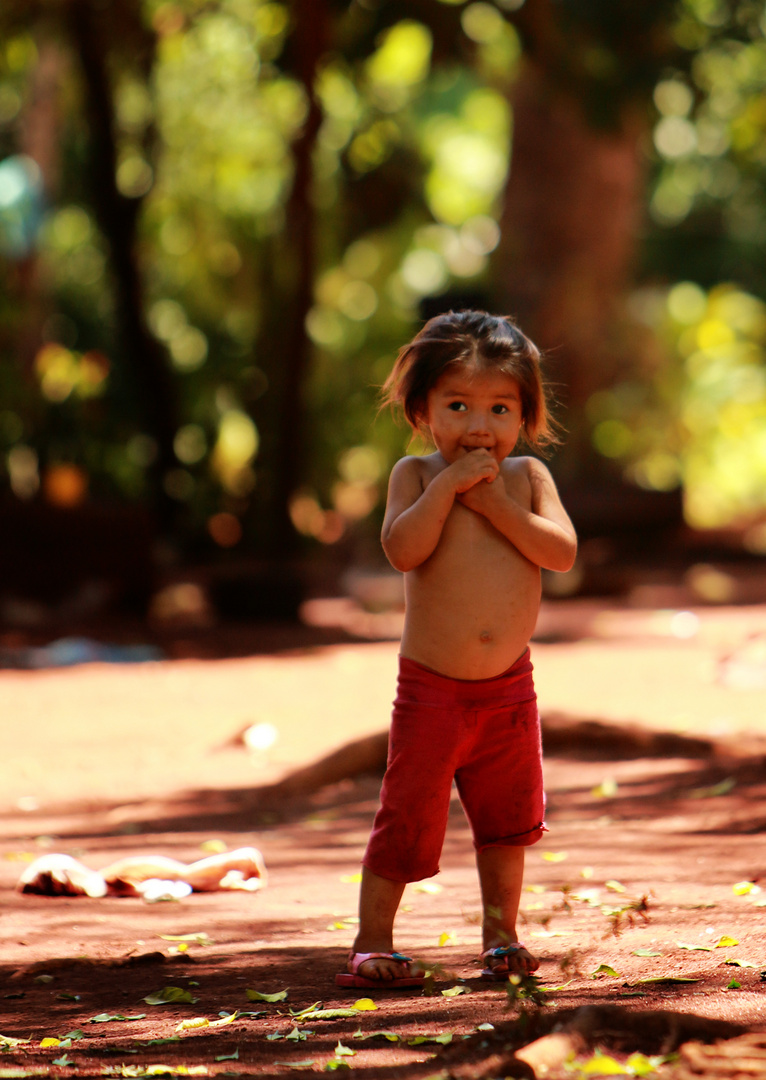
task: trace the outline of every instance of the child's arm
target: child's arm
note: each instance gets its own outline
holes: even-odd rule
[[[423,481],[423,466],[419,458],[405,457],[395,465],[390,478],[387,504],[382,531],[382,544],[388,560],[395,569],[406,572],[420,565],[433,553],[439,541],[444,524],[455,501],[455,497],[483,480],[491,480],[499,475],[499,467],[489,454],[466,454],[456,462],[437,473],[425,487]]]
[[[527,509],[508,493],[501,475],[490,483],[478,484],[460,495],[460,501],[469,508],[483,515],[529,560],[542,568],[562,572],[569,570],[574,563],[577,547],[575,530],[564,508],[549,470],[538,459],[526,458],[527,474],[531,490],[531,508]]]

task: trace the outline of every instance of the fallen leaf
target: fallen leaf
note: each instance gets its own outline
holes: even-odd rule
[[[486,1031],[495,1030],[494,1025],[488,1022],[486,1022],[479,1025],[476,1029],[476,1031]]]
[[[758,885],[751,881],[741,881],[734,884],[732,888],[735,895],[743,895],[756,894],[761,891]]]
[[[663,955],[660,951],[654,950],[647,948],[642,949],[638,949],[632,952],[632,955],[643,957],[658,957]]]
[[[306,1009],[291,1014],[295,1019],[304,1020],[314,1020],[318,1019],[327,1020],[331,1020],[349,1018],[355,1017],[359,1012],[352,1007],[335,1009],[325,1009],[311,1006]]]
[[[616,978],[620,977],[619,973],[612,967],[606,964],[600,964],[591,974],[592,979],[603,975]]]
[[[411,886],[413,891],[429,894],[436,894],[442,892],[443,886],[436,882],[427,880],[418,882]]]
[[[398,1034],[394,1032],[386,1030],[379,1030],[367,1033],[363,1032],[360,1028],[352,1034],[352,1038],[362,1040],[366,1040],[381,1037],[391,1042],[398,1042],[400,1038]]]
[[[289,1041],[306,1041],[308,1037],[314,1034],[313,1030],[300,1030],[296,1025],[289,1033],[284,1036],[285,1039]]]
[[[215,1056],[215,1060],[216,1062],[232,1060],[239,1060],[239,1052],[237,1047],[232,1054]]]
[[[214,942],[205,931],[180,935],[159,935],[162,940],[174,942],[199,944],[201,946],[209,946],[214,944]]]
[[[625,893],[627,890],[625,886],[617,880],[612,879],[605,882],[605,887],[610,890],[619,893]]]
[[[638,979],[634,985],[642,984],[661,984],[665,983],[672,984],[695,983],[701,980],[694,978],[671,976],[657,976],[655,977],[649,977]]]
[[[208,1019],[204,1017],[199,1017],[182,1020],[176,1027],[175,1030],[180,1031],[209,1027],[210,1023]]]
[[[339,1040],[334,1050],[336,1057],[346,1057],[355,1056],[358,1052],[344,1045]]]
[[[28,1043],[30,1039],[10,1037],[0,1034],[0,1047],[12,1047]]]
[[[44,1049],[46,1048],[57,1047],[60,1045],[61,1041],[58,1037],[45,1037],[39,1042],[39,1047]]]
[[[312,1059],[306,1060],[289,1062],[279,1061],[275,1062],[273,1064],[298,1070],[309,1069],[315,1065],[315,1061]]]
[[[200,843],[200,850],[206,853],[213,854],[220,854],[226,852],[228,849],[226,842],[220,839],[210,839]]]
[[[458,944],[455,933],[451,931],[445,931],[440,935],[438,943],[441,948],[448,945]]]
[[[725,795],[732,791],[736,785],[736,781],[734,777],[729,777],[716,784],[711,786],[694,789],[689,792],[689,797],[695,799],[715,798]]]
[[[726,989],[741,989],[741,983],[733,978],[730,983],[727,985]]]
[[[62,1057],[52,1060],[52,1064],[58,1066],[68,1066],[74,1063],[65,1053]]]
[[[693,951],[713,951],[713,946],[709,945],[679,942],[676,942],[677,947],[684,950]]]
[[[597,1053],[593,1057],[583,1064],[578,1067],[582,1075],[593,1076],[628,1075],[628,1069],[615,1059],[607,1055]]]
[[[613,778],[605,778],[602,782],[591,790],[591,795],[595,798],[610,798],[615,797],[618,792],[618,784]]]
[[[552,852],[546,851],[542,853],[543,860],[553,863],[558,863],[564,861],[568,858],[568,853],[564,852]]]
[[[138,1014],[131,1016],[120,1014],[101,1013],[91,1018],[86,1022],[91,1023],[103,1023],[113,1021],[125,1022],[134,1021],[146,1018],[146,1014]]]
[[[361,873],[357,873],[349,875],[342,875],[339,880],[343,883],[352,884],[357,884],[361,883],[362,877]]]
[[[358,1011],[377,1011],[378,1007],[371,998],[361,998],[354,1001],[352,1008]]]
[[[271,994],[261,992],[254,989],[247,989],[246,994],[249,1001],[259,1001],[271,1003],[275,1003],[287,1000],[288,990],[286,987],[285,989]]]
[[[731,936],[725,935],[720,938],[714,948],[720,948],[733,947],[738,945],[739,941]]]
[[[452,987],[441,991],[442,996],[450,998],[469,993],[471,992],[469,987],[464,985],[456,985]]]
[[[166,986],[161,990],[153,993],[143,998],[146,1003],[152,1005],[159,1005],[171,1003],[195,1003],[198,999],[193,996],[190,990],[175,986]]]
[[[434,1043],[442,1045],[448,1045],[453,1039],[453,1032],[446,1032],[446,1033],[434,1035],[420,1035],[407,1040],[407,1044],[411,1046],[420,1045],[426,1043]]]
[[[726,965],[736,966],[742,968],[756,968],[756,964],[747,961],[743,961],[735,958],[727,958],[722,962]]]

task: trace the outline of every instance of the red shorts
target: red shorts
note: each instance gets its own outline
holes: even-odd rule
[[[528,846],[538,841],[545,830],[540,725],[528,648],[510,669],[501,675],[487,680],[458,680],[436,673],[414,661],[400,656],[399,678],[389,741],[388,764],[381,791],[381,800],[363,861],[374,874],[396,881],[415,881],[437,874],[446,829],[453,777],[473,833],[474,845],[478,851],[495,846]]]

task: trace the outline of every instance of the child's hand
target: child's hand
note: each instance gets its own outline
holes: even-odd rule
[[[487,449],[478,448],[462,455],[448,467],[453,481],[456,495],[461,496],[483,481],[493,482],[499,476],[499,465]]]
[[[486,483],[479,483],[458,494],[457,499],[461,504],[478,513],[491,518],[493,507],[499,508],[508,498],[503,478],[499,475],[499,468],[497,474]]]

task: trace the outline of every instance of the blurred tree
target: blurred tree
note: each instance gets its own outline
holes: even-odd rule
[[[641,470],[639,444],[616,436],[612,383],[659,386],[657,371],[678,366],[675,337],[664,334],[659,299],[631,293],[631,281],[700,276],[706,290],[721,280],[720,267],[742,268],[750,292],[764,295],[761,249],[766,187],[762,161],[763,3],[740,1],[725,8],[710,0],[653,0],[646,4],[528,0],[316,0],[121,0],[107,9],[96,0],[12,0],[0,10],[0,159],[0,270],[18,299],[41,298],[22,344],[18,300],[0,311],[0,349],[27,357],[25,384],[5,369],[0,429],[9,481],[19,498],[50,498],[53,490],[145,500],[150,489],[184,509],[181,544],[192,556],[237,550],[287,555],[300,533],[329,543],[340,538],[380,505],[386,470],[406,439],[385,417],[370,429],[376,394],[397,348],[414,330],[426,303],[437,307],[456,293],[481,295],[514,312],[550,352],[554,380],[565,387],[569,444],[557,467],[599,458],[646,486],[656,486],[659,469]],[[19,205],[31,205],[38,194],[23,256],[12,248]],[[81,484],[40,485],[40,477],[61,464],[79,468]],[[646,416],[672,427],[666,389],[646,399]],[[43,177],[46,204],[40,204],[33,162]],[[679,457],[674,482],[692,483]]]

